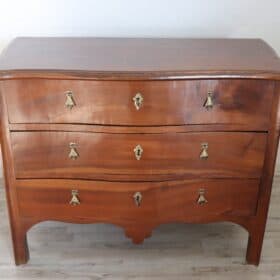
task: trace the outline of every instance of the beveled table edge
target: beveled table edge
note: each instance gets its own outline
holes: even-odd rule
[[[37,78],[40,79],[54,79],[77,80],[125,80],[184,80],[207,79],[255,79],[280,81],[280,72],[257,71],[251,70],[242,71],[236,70],[198,70],[186,71],[182,70],[178,71],[144,71],[140,72],[132,71],[99,71],[77,70],[37,69],[13,69],[9,70],[0,70],[0,80],[23,79]]]

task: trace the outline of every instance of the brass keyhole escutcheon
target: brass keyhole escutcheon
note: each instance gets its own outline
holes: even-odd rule
[[[142,93],[137,93],[133,98],[134,103],[136,110],[138,110],[142,107],[144,99],[142,95],[140,94]]]
[[[77,150],[77,144],[73,142],[69,143],[69,145],[70,151],[68,157],[73,160],[76,160],[79,156],[79,154]]]
[[[143,152],[143,148],[139,145],[137,145],[134,149],[134,153],[137,160],[140,160],[142,156]]]
[[[73,92],[71,91],[67,91],[66,93],[66,97],[65,106],[69,109],[71,110],[74,106],[76,106],[75,100],[74,99]]]
[[[205,160],[207,159],[209,155],[208,154],[208,143],[203,143],[202,142],[201,147],[200,159],[204,159]]]
[[[72,197],[69,203],[71,205],[76,206],[80,204],[80,201],[78,195],[78,193],[79,195],[78,190],[72,190],[71,193]]]
[[[140,207],[142,200],[142,194],[140,192],[136,192],[133,196],[135,204],[137,207]]]
[[[197,200],[197,204],[202,205],[207,203],[208,202],[206,198],[205,197],[205,189],[200,189],[199,192],[199,196]]]
[[[205,101],[203,106],[208,110],[212,109],[214,105],[213,94],[214,93],[209,91],[207,95],[207,97]]]

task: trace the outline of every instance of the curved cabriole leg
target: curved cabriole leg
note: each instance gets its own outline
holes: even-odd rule
[[[29,258],[29,252],[27,240],[26,231],[24,230],[14,230],[13,235],[13,241],[14,253],[15,261],[16,265],[26,264],[28,262]]]
[[[20,222],[16,223],[15,227],[12,226],[12,237],[14,253],[15,263],[17,265],[25,264],[28,262],[29,258],[29,251],[27,239],[27,233],[30,228],[34,225],[38,223],[39,221],[32,219],[28,218],[22,218],[21,217]]]
[[[234,218],[233,219],[228,217],[223,220],[234,222],[233,223],[239,224],[241,226],[248,232],[249,236],[248,240],[246,258],[247,264],[250,264],[258,266],[260,261],[261,252],[265,229],[265,224],[264,222],[262,226],[257,222],[257,218],[253,217],[254,218],[248,218],[244,217],[244,218],[239,217],[238,219]]]
[[[261,229],[259,228],[255,230],[251,230],[249,234],[247,250],[246,259],[248,264],[252,264],[258,266],[260,261],[261,254],[263,241],[265,229],[265,224]]]
[[[255,235],[250,235],[252,236],[249,236],[247,249],[246,260],[248,264],[252,264],[258,266],[260,261],[260,257],[262,246],[262,240],[259,236]]]

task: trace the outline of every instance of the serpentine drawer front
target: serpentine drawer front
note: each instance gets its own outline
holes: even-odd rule
[[[29,257],[26,234],[34,224],[48,220],[79,223],[111,223],[122,227],[129,238],[135,243],[140,243],[150,236],[155,227],[164,223],[202,223],[227,221],[239,224],[248,231],[249,239],[246,258],[248,263],[258,265],[260,258],[268,210],[279,136],[280,116],[279,104],[280,88],[280,62],[273,50],[262,41],[253,39],[133,39],[57,38],[21,38],[13,41],[0,58],[1,136],[5,179],[16,265],[26,263]]]
[[[102,222],[112,222],[116,224],[136,227],[138,223],[146,223],[150,225],[175,221],[182,222],[193,220],[204,221],[206,215],[214,218],[218,215],[254,216],[257,200],[259,180],[253,179],[215,179],[211,180],[192,180],[152,183],[128,183],[93,181],[55,181],[51,182],[57,185],[54,189],[44,182],[43,186],[40,182],[33,185],[27,184],[18,186],[18,194],[21,198],[19,205],[23,217],[38,217],[38,219],[60,219],[69,221],[82,219],[95,220]]]
[[[11,140],[16,178],[65,178],[98,179],[116,180],[120,177],[127,176],[127,180],[160,180],[175,179],[179,176],[194,177],[213,177],[260,178],[263,165],[266,140],[266,133],[231,132],[171,133],[145,134],[117,134],[74,132],[53,132],[11,132]]]
[[[148,126],[157,125],[208,124],[238,124],[249,125],[258,129],[267,129],[269,122],[269,116],[273,93],[273,85],[267,81],[219,80],[169,81],[131,81],[127,82],[121,81],[85,81],[77,80],[73,81],[63,80],[26,79],[3,82],[3,90],[8,93],[7,98],[9,117],[10,123],[75,123]]]

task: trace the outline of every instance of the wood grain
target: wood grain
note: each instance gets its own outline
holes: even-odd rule
[[[259,200],[258,204],[257,213],[257,218],[253,224],[251,229],[248,243],[247,256],[247,261],[254,264],[258,265],[260,261],[261,256],[261,252],[265,230],[269,206],[270,198],[276,159],[278,146],[279,142],[280,122],[280,84],[279,82],[275,84],[274,100],[271,115],[271,127],[268,135],[267,148],[265,160],[263,170],[263,175],[261,179]]]
[[[2,279],[16,280],[37,279],[48,280],[52,278],[59,280],[63,279],[100,280],[145,280],[168,280],[172,279],[183,280],[187,278],[192,280],[203,279],[215,280],[220,279],[234,280],[239,277],[245,280],[259,279],[266,280],[276,280],[280,277],[279,260],[280,229],[279,216],[280,207],[279,203],[280,195],[280,177],[275,176],[272,192],[272,196],[266,232],[263,246],[262,261],[258,268],[244,265],[244,256],[246,252],[246,244],[247,232],[237,225],[230,223],[190,224],[181,224],[177,223],[162,225],[154,230],[151,238],[145,240],[143,244],[136,246],[124,237],[123,230],[116,226],[108,224],[78,224],[55,222],[43,222],[33,227],[28,233],[28,238],[31,249],[31,258],[28,264],[15,268],[13,261],[12,244],[9,232],[9,222],[7,210],[7,203],[2,180],[0,184],[0,272]]]
[[[218,180],[196,180],[155,183],[119,183],[70,180],[66,181],[59,180],[19,182],[18,186],[19,207],[21,216],[41,220],[56,220],[76,222],[104,222],[120,225],[129,231],[138,233],[137,237],[131,236],[136,243],[142,242],[144,238],[150,234],[149,230],[159,224],[171,222],[207,222],[212,217],[223,220],[225,216],[235,215],[240,216],[251,216],[255,214],[258,192],[259,180],[235,180],[222,179]],[[79,191],[80,205],[74,206],[70,205],[72,188]],[[201,205],[197,203],[200,188],[205,189],[206,204]],[[136,207],[133,196],[137,192],[141,192],[142,200],[140,206]],[[139,235],[140,231],[144,235]]]
[[[22,264],[27,262],[29,258],[29,251],[27,243],[26,232],[27,231],[21,218],[18,207],[18,202],[16,190],[14,186],[15,181],[15,177],[10,141],[10,135],[8,125],[8,118],[6,102],[4,94],[0,90],[1,118],[1,147],[3,163],[6,193],[6,197],[8,202],[8,207],[10,223],[12,239],[13,241],[13,247],[15,263],[17,265]]]
[[[38,38],[38,39],[16,39],[0,58],[1,134],[7,196],[16,265],[28,262],[27,232],[34,225],[48,219],[82,223],[97,222],[111,222],[123,227],[127,236],[137,243],[150,236],[154,228],[161,223],[178,222],[206,223],[218,221],[234,222],[249,232],[247,263],[259,264],[270,198],[274,167],[279,136],[279,98],[280,62],[273,50],[260,40],[212,39],[208,40],[124,39]],[[82,201],[81,207],[68,210],[71,189],[79,189]],[[78,104],[70,112],[65,109],[65,90],[69,90],[70,85]],[[203,183],[208,201],[205,208],[199,208],[194,202]],[[144,96],[144,105],[137,113],[131,99],[139,89]],[[213,91],[214,108],[206,112],[202,107],[209,89]],[[69,142],[76,142],[80,157],[74,161],[68,158]],[[199,157],[202,142],[208,142],[209,159],[202,161]],[[143,192],[143,204],[136,208],[131,195],[137,191]],[[143,145],[144,153],[140,161],[136,161],[133,151],[136,144]]]
[[[267,130],[273,93],[273,83],[266,81],[251,80],[247,81],[239,80],[212,80],[190,81],[113,81],[109,82],[95,81],[68,81],[32,79],[28,80],[21,80],[5,81],[1,83],[2,90],[6,93],[10,123],[75,123],[111,125],[146,126],[200,124],[246,125],[255,127],[255,130]],[[66,91],[72,91],[75,105],[71,110],[65,106]],[[134,107],[133,97],[140,92],[144,99],[143,106],[138,110]],[[203,106],[206,100],[209,91],[213,93],[213,108],[208,110]]]
[[[160,39],[96,38],[18,38],[13,41],[0,58],[0,76],[5,79],[38,77],[45,78],[55,77],[63,79],[105,79],[109,80],[132,79],[191,79],[195,78],[204,79],[208,77],[217,78],[239,78],[280,79],[280,67],[279,60],[275,52],[264,41],[257,39]]]
[[[76,124],[41,124],[30,123],[26,124],[10,124],[8,125],[11,132],[30,131],[51,131],[86,132],[104,133],[117,134],[145,134],[149,133],[156,134],[175,133],[196,132],[260,132],[268,132],[264,130],[258,131],[259,127],[253,124],[252,125],[242,124],[215,124],[210,125],[206,124],[200,125],[191,125],[169,126],[104,126],[98,125]]]
[[[203,177],[209,178],[224,177],[247,178],[259,178],[262,171],[266,141],[266,133],[227,132],[229,133],[220,132],[152,134],[116,134],[94,133],[62,132],[45,132],[11,132],[11,142],[13,153],[16,178],[70,178],[116,180],[140,180],[144,181],[155,180],[170,180],[180,177]],[[70,149],[68,144],[72,142],[76,143],[79,156],[75,161],[68,158]],[[208,142],[208,159],[204,160],[200,158],[201,144]],[[134,149],[139,143],[144,150],[140,160],[136,160]]]

